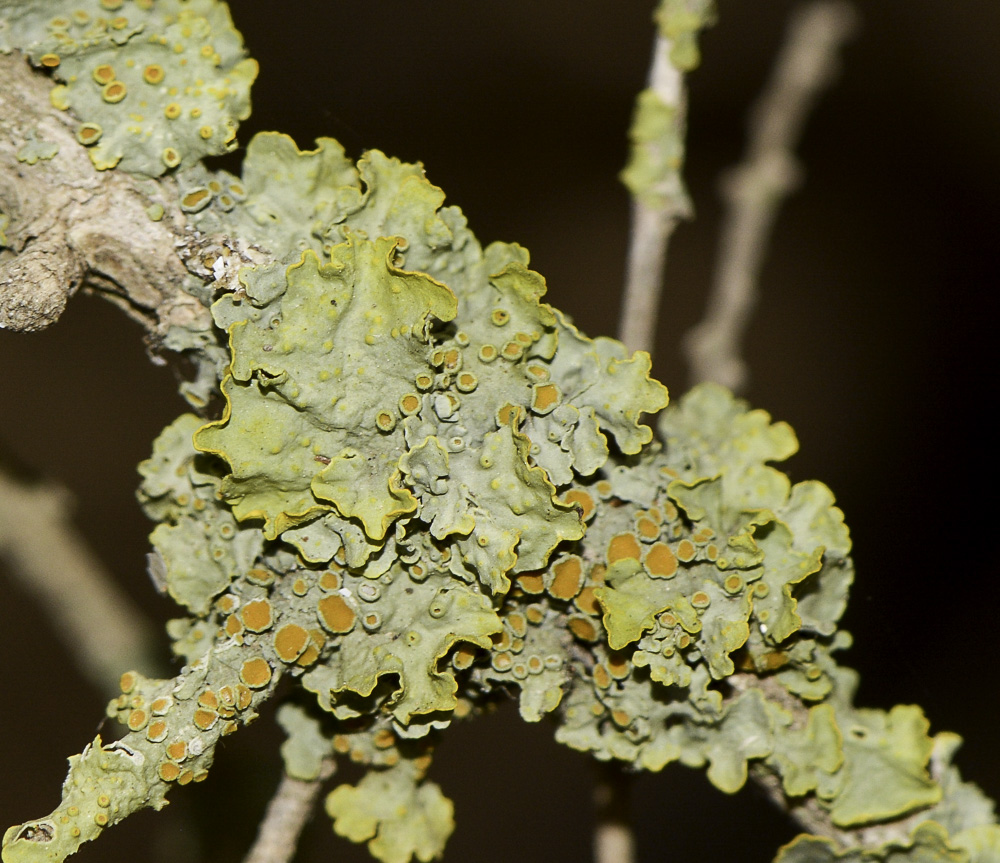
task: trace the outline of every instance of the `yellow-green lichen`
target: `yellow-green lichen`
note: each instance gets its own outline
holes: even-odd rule
[[[38,138],[36,131],[32,129],[28,134],[26,141],[16,153],[17,161],[33,165],[42,160],[49,160],[55,157],[59,150],[58,144]]]
[[[446,840],[454,828],[453,805],[444,797],[436,784],[422,779],[422,772],[411,762],[405,761],[396,767],[368,773],[357,786],[341,785],[327,796],[326,811],[334,820],[334,831],[354,842],[367,842],[370,853],[383,863],[407,863],[412,858],[426,862],[437,858],[442,854]]]
[[[846,834],[897,819],[927,818],[907,842],[856,851],[807,838],[785,847],[782,861],[986,863],[998,844],[992,807],[950,767],[954,735],[931,736],[918,707],[863,711],[852,706],[857,677],[835,661],[852,640],[838,625],[853,576],[849,536],[830,490],[816,481],[795,484],[768,463],[789,457],[797,446],[792,430],[713,385],[700,386],[661,412],[653,431],[642,419],[667,405],[666,389],[649,377],[650,359],[609,339],[588,339],[543,300],[547,286],[519,246],[497,243],[483,248],[420,167],[371,152],[355,163],[329,138],[304,153],[286,136],[265,134],[251,141],[242,177],[185,164],[177,177],[180,207],[193,229],[229,235],[271,251],[275,263],[242,268],[237,288],[217,297],[206,284],[191,289],[211,309],[217,332],[174,326],[164,343],[195,358],[200,377],[184,391],[210,417],[214,395],[225,405],[215,420],[186,413],[163,431],[141,468],[141,505],[155,522],[149,575],[186,610],[167,627],[184,668],[174,680],[150,680],[130,671],[108,713],[122,725],[123,741],[78,755],[60,808],[51,817],[11,828],[4,841],[4,863],[59,860],[137,807],[162,805],[169,787],[204,780],[218,741],[250,720],[283,679],[294,686],[277,719],[289,736],[282,750],[288,774],[308,782],[322,775],[328,758],[346,758],[370,771],[356,786],[342,785],[327,800],[335,829],[387,862],[438,857],[452,828],[452,806],[424,775],[440,731],[515,694],[525,720],[552,719],[558,741],[596,756],[655,771],[674,761],[700,768],[727,794],[741,788],[752,765]],[[152,58],[127,79],[110,58],[88,72],[87,87],[125,83],[124,106],[140,87],[168,86],[171,64]],[[96,750],[111,767],[130,759],[114,782],[92,769]],[[178,97],[161,108],[164,123],[185,121]],[[86,810],[93,824],[75,834],[63,828]],[[177,165],[183,157],[168,145],[155,158]],[[106,124],[81,141],[100,146]]]
[[[102,135],[83,142],[98,169],[118,168],[157,177],[170,167],[196,164],[200,158],[233,150],[238,123],[249,115],[249,89],[257,73],[257,62],[247,57],[240,34],[234,29],[226,4],[215,0],[159,0],[155,3],[129,3],[113,18],[99,0],[46,0],[5,6],[6,26],[0,34],[0,51],[19,49],[60,82],[53,92],[53,105],[72,112],[81,122],[102,128]],[[162,154],[169,150],[178,155],[173,165]]]

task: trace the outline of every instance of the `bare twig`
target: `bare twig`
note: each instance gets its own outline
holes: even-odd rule
[[[73,648],[70,652],[88,678],[104,692],[117,692],[119,678],[125,666],[153,669],[155,636],[145,617],[116,586],[69,521],[69,492],[54,485],[28,485],[15,481],[0,470],[0,556],[9,561],[11,570],[29,590],[38,596],[39,603],[53,619],[54,631]]]
[[[634,838],[629,811],[631,776],[623,771],[617,762],[595,762],[595,768],[598,773],[593,792],[595,815],[595,822],[593,854],[595,863],[631,863],[635,858]]]
[[[300,835],[312,812],[323,783],[334,773],[334,759],[325,759],[318,778],[308,781],[293,778],[285,774],[269,804],[254,844],[244,859],[244,863],[289,863],[294,857]]]
[[[715,275],[704,320],[688,333],[684,341],[691,373],[691,384],[711,380],[737,391],[746,383],[747,369],[741,354],[741,344],[757,299],[757,282],[768,238],[781,203],[801,182],[802,170],[793,154],[807,117],[823,88],[830,83],[836,73],[838,52],[855,27],[857,17],[852,7],[841,0],[820,0],[801,8],[790,20],[786,40],[763,96],[752,111],[748,147],[744,161],[724,180],[722,192],[729,206],[721,237]]]

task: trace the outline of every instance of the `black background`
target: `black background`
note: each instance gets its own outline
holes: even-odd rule
[[[803,450],[788,465],[793,479],[820,478],[832,487],[852,529],[858,576],[845,622],[857,644],[845,658],[863,673],[859,705],[922,704],[935,730],[952,729],[966,737],[959,766],[994,796],[1000,793],[1000,757],[996,741],[998,588],[993,420],[996,301],[1000,115],[997,109],[1000,5],[974,0],[863,0],[863,28],[845,53],[843,76],[814,113],[801,149],[807,183],[782,212],[762,278],[763,298],[748,338],[749,399],[797,429]],[[232,13],[261,69],[242,143],[258,130],[286,130],[305,148],[319,135],[337,136],[354,156],[370,146],[426,165],[429,177],[463,208],[481,241],[520,241],[549,282],[549,298],[590,334],[614,334],[628,226],[627,197],[617,182],[633,97],[644,83],[652,35],[651,2],[535,0],[341,3],[238,0]],[[134,501],[135,470],[160,428],[183,410],[171,370],[153,367],[144,357],[139,330],[110,305],[81,296],[52,330],[31,336],[0,333],[0,441],[27,463],[71,486],[79,500],[77,522],[129,595],[160,621],[177,611],[155,595],[143,574],[148,525]],[[457,826],[446,861],[583,860],[588,856],[590,772],[587,758],[554,744],[548,725],[525,726],[512,704],[498,714],[449,732],[431,773],[456,803]],[[763,84],[793,3],[782,0],[721,0],[720,23],[703,37],[704,66],[692,76],[688,177],[698,216],[676,232],[671,248],[654,370],[676,396],[686,387],[679,338],[701,316],[721,214],[714,182],[742,153],[745,112]],[[0,719],[0,821],[7,825],[46,814],[57,803],[67,757],[92,739],[103,711],[103,697],[81,681],[43,610],[0,570]],[[167,811],[135,815],[74,858],[84,861],[238,861],[278,777],[278,735],[267,711],[260,723],[226,741],[205,784],[175,791]],[[726,798],[695,772],[673,765],[636,781],[633,805],[640,861],[692,859],[765,863],[795,831],[751,789]],[[332,833],[322,814],[308,829],[298,861],[367,859]]]

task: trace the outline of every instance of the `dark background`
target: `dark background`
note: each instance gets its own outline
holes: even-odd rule
[[[958,759],[965,776],[1000,794],[1000,755],[996,741],[998,588],[993,424],[985,415],[994,398],[1000,114],[997,109],[1000,4],[957,0],[862,0],[863,28],[846,52],[843,76],[812,117],[801,150],[808,178],[779,219],[762,281],[763,297],[747,343],[751,401],[796,427],[803,450],[788,464],[793,479],[820,478],[833,488],[852,528],[858,576],[845,624],[857,640],[846,661],[863,671],[859,705],[922,704],[937,730],[952,729],[968,739]],[[286,130],[305,148],[319,135],[337,136],[355,156],[369,146],[426,165],[429,177],[463,208],[480,239],[518,241],[549,282],[549,298],[592,334],[615,332],[628,222],[626,195],[617,183],[633,96],[644,83],[652,35],[651,2],[534,0],[342,3],[317,0],[279,6],[264,0],[238,0],[232,14],[262,68],[241,142],[260,129]],[[79,498],[77,522],[128,593],[159,621],[177,612],[153,592],[143,572],[148,525],[134,501],[135,467],[160,429],[183,409],[171,370],[152,366],[144,356],[139,330],[110,305],[81,296],[52,330],[36,335],[0,334],[0,442],[26,462],[69,485]],[[457,827],[446,860],[584,861],[589,848],[589,766],[586,757],[555,745],[547,725],[526,726],[511,705],[496,715],[449,731],[431,774],[456,802]],[[692,76],[688,175],[698,218],[675,232],[654,367],[676,396],[686,387],[679,338],[701,315],[721,215],[714,181],[742,152],[744,119],[779,45],[791,1],[721,0],[720,23],[703,37],[704,66]],[[5,647],[1,676],[0,823],[43,816],[57,803],[67,757],[92,738],[104,709],[102,696],[82,682],[42,610],[0,571],[0,629]],[[74,858],[85,861],[186,861],[239,861],[278,776],[277,734],[270,713],[224,744],[206,783],[174,792],[168,811],[135,815]],[[637,781],[633,803],[640,861],[691,859],[764,863],[796,832],[751,789],[729,798],[711,788],[701,774],[674,765]],[[298,861],[366,859],[332,834],[321,815],[309,827]]]

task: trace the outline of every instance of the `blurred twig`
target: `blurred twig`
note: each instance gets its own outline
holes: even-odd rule
[[[129,667],[153,668],[155,636],[144,615],[125,597],[79,535],[69,517],[70,493],[54,484],[31,484],[18,481],[0,467],[0,554],[9,564],[9,569],[38,600],[39,604],[53,619],[53,629],[66,643],[71,655],[91,682],[105,693],[117,692],[120,674]]]
[[[626,266],[626,277],[618,335],[630,352],[639,349],[652,352],[657,322],[662,280],[669,237],[677,223],[691,214],[691,204],[679,176],[679,171],[673,171],[674,186],[653,199],[648,195],[635,194],[632,201],[630,241]],[[648,89],[640,94],[633,134],[633,148],[666,148],[672,146],[676,151],[670,158],[679,164],[683,158],[683,138],[686,125],[687,100],[682,71],[669,62],[671,40],[659,35],[655,43]],[[672,113],[665,118],[667,128],[660,130],[666,140],[643,141],[636,133],[644,103],[655,108],[658,104],[672,108]]]
[[[593,852],[595,863],[631,863],[635,858],[635,845],[629,809],[632,776],[622,771],[621,766],[615,762],[595,762],[598,777],[594,786],[593,796],[596,823]]]
[[[332,759],[325,759],[319,777],[310,781],[296,779],[284,774],[277,790],[269,803],[265,816],[260,825],[255,843],[244,859],[244,863],[290,863],[295,854],[301,833],[312,812],[323,783],[333,774],[335,765]]]
[[[801,183],[802,169],[793,154],[809,112],[837,71],[837,53],[855,28],[857,17],[852,7],[841,0],[819,0],[796,10],[789,22],[786,38],[765,91],[751,113],[749,139],[745,159],[723,180],[722,189],[728,208],[722,231],[714,278],[704,319],[683,340],[689,364],[691,384],[712,380],[739,392],[746,382],[747,370],[741,355],[741,344],[758,296],[757,282],[771,229],[783,200]]]
[[[629,135],[631,143],[629,161],[620,178],[632,194],[631,228],[619,330],[619,336],[629,350],[652,351],[658,315],[659,301],[668,240],[677,222],[692,215],[691,204],[680,173],[683,164],[687,111],[687,97],[684,75],[698,64],[697,34],[713,18],[712,0],[663,0],[655,13],[659,31],[655,41],[647,88],[639,94]]]

